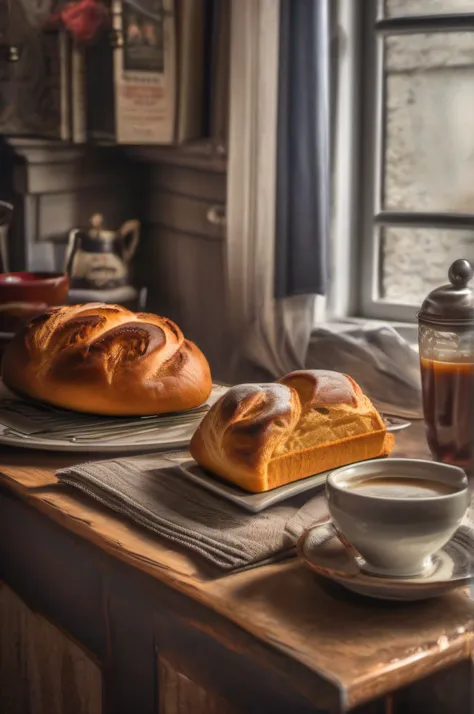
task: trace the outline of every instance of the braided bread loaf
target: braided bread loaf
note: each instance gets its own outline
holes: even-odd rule
[[[20,394],[67,409],[104,415],[147,415],[187,410],[203,404],[210,395],[212,384],[209,366],[203,354],[192,342],[185,340],[181,331],[171,320],[151,314],[139,313],[135,314],[119,306],[92,303],[84,305],[53,308],[32,320],[20,330],[5,351],[2,364],[2,376],[7,387]]]
[[[193,458],[203,467],[248,491],[263,492],[290,482],[361,460],[389,454],[394,444],[393,435],[387,433],[384,423],[374,406],[352,379],[342,374],[328,371],[309,370],[291,373],[277,382],[263,385],[245,384],[231,388],[209,411],[194,434],[190,447]]]

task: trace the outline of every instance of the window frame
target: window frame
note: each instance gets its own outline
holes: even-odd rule
[[[389,17],[384,16],[384,0],[367,0],[359,4],[351,0],[339,0],[339,43],[336,130],[335,200],[332,261],[333,290],[329,302],[331,317],[339,318],[350,315],[367,318],[414,323],[418,308],[411,304],[395,303],[379,296],[382,230],[383,226],[447,229],[474,229],[474,215],[455,213],[440,213],[389,211],[383,210],[383,192],[386,96],[384,68],[384,39],[387,35],[466,31],[474,31],[474,13]],[[346,126],[344,118],[348,106],[354,123],[352,129]],[[361,87],[357,97],[353,87]],[[359,258],[361,265],[354,270]]]

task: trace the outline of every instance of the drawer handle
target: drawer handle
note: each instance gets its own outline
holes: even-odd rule
[[[207,220],[210,224],[218,226],[226,226],[226,212],[224,206],[215,205],[209,208],[206,215]]]

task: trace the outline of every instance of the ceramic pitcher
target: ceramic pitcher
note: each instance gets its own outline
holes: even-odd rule
[[[74,229],[70,232],[65,262],[65,270],[70,277],[71,288],[77,289],[108,290],[129,284],[131,262],[138,246],[140,230],[140,223],[136,220],[128,220],[116,231],[103,229],[103,216],[95,213],[90,220],[90,230]]]

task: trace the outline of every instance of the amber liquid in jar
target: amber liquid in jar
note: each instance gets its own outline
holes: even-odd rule
[[[421,358],[421,372],[423,391],[423,403],[428,445],[436,460],[471,470],[471,461],[474,451],[474,363],[444,362]]]

